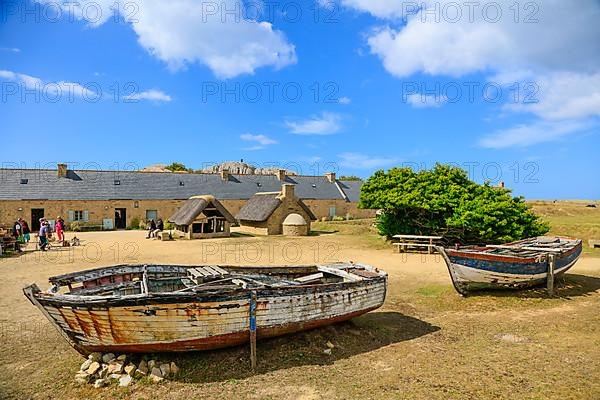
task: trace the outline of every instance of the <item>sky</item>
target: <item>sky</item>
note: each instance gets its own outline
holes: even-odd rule
[[[180,162],[196,169],[219,162],[242,159],[258,167],[283,167],[308,176],[331,171],[368,178],[374,171],[399,166],[430,168],[438,162],[462,166],[475,181],[503,182],[517,194],[534,199],[600,199],[600,0],[491,1],[455,2],[445,0],[410,2],[384,0],[254,1],[145,0],[141,1],[101,0],[90,1],[2,0],[0,4],[0,156],[1,167],[53,168],[57,162],[68,162],[71,168],[132,170],[159,163]]]

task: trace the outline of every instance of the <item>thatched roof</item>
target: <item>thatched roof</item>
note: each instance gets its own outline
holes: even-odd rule
[[[281,204],[279,197],[282,193],[276,192],[270,193],[258,193],[251,197],[240,210],[236,217],[239,221],[246,220],[244,221],[262,222],[266,221]],[[307,214],[312,221],[317,219],[310,209],[305,204],[302,200],[298,199],[297,201],[300,206]]]
[[[212,206],[217,210],[207,210],[207,216],[218,215],[223,217],[231,223],[235,222],[235,219],[231,213],[217,200],[212,196],[195,196],[187,200],[179,210],[174,215],[169,218],[169,222],[182,226],[191,224],[207,207]]]

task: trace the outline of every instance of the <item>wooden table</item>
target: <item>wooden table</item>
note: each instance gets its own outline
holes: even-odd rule
[[[416,247],[426,247],[429,254],[432,254],[434,246],[438,244],[444,238],[440,236],[432,236],[410,235],[395,235],[391,238],[401,240],[397,243],[393,243],[394,247],[395,245],[399,254],[402,251],[406,251],[409,246]]]

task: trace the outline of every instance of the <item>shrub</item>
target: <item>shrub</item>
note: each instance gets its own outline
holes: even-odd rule
[[[450,240],[465,243],[499,243],[512,241],[543,234],[549,230],[549,226],[533,213],[522,197],[512,197],[508,189],[493,187],[487,182],[481,185],[469,179],[466,171],[460,168],[446,165],[437,164],[433,169],[416,172],[409,168],[394,168],[386,172],[378,171],[364,183],[361,189],[360,207],[382,209],[377,217],[376,224],[380,234],[389,237],[399,234],[434,235],[444,236]]]
[[[138,217],[134,217],[133,219],[132,217],[129,227],[129,229],[140,229],[140,220]]]
[[[81,222],[77,221],[72,221],[74,222],[70,222],[67,228],[67,230],[69,230],[75,232],[81,232],[81,226],[82,226]]]

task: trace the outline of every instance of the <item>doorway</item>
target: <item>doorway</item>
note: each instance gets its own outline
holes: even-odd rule
[[[115,229],[126,229],[126,220],[127,222],[126,215],[126,208],[115,208]]]
[[[40,230],[40,224],[39,220],[44,217],[44,209],[34,208],[36,209],[31,209],[31,222],[30,226],[32,232],[36,232]]]

